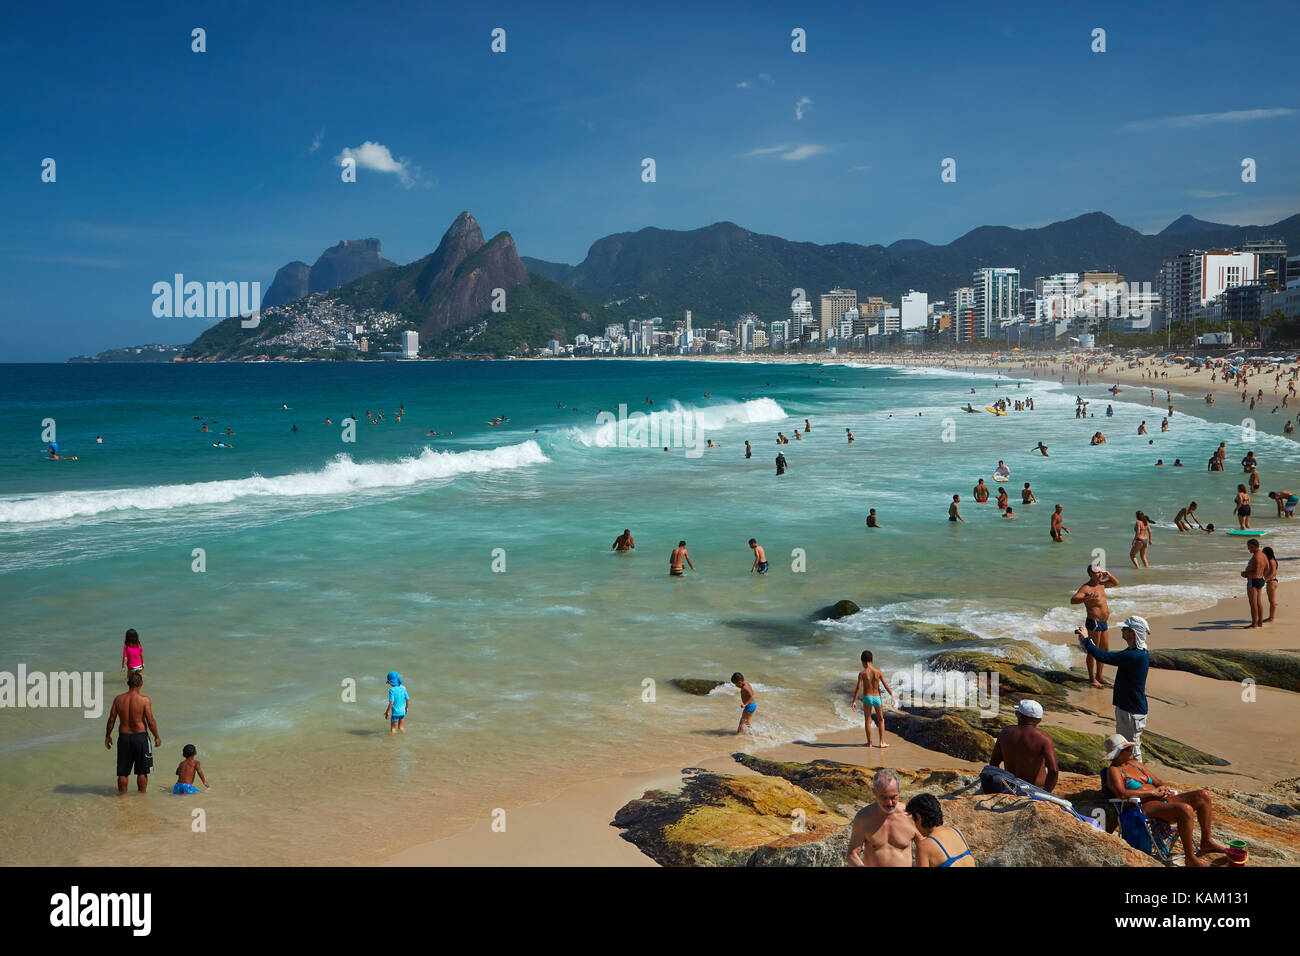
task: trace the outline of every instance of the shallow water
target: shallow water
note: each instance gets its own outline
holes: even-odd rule
[[[116,693],[122,631],[137,628],[162,737],[152,789],[170,788],[182,744],[194,742],[214,789],[198,798],[111,799],[114,762],[103,746],[102,721],[68,709],[0,709],[0,862],[367,862],[582,778],[731,749],[739,702],[730,686],[696,699],[668,685],[673,676],[727,678],[740,669],[758,688],[757,744],[860,725],[846,703],[859,652],[869,645],[888,674],[934,652],[890,623],[910,619],[959,624],[996,643],[1079,623],[1067,602],[1097,548],[1124,585],[1112,599],[1117,614],[1186,610],[1238,591],[1243,541],[1165,531],[1180,505],[1199,499],[1201,519],[1228,528],[1238,472],[1205,473],[1204,459],[1227,439],[1230,466],[1253,446],[1265,478],[1294,473],[1300,455],[1265,413],[1254,446],[1240,442],[1240,409],[1184,400],[1164,435],[1158,409],[1119,400],[1112,421],[1073,419],[1074,388],[952,372],[694,362],[547,362],[7,367],[0,382],[0,671],[105,670],[106,693]],[[610,446],[621,430],[596,416],[623,403],[662,426],[699,423],[718,449]],[[1012,469],[1013,521],[970,499],[971,486],[1004,458]],[[401,670],[413,698],[405,737],[389,739],[383,675]],[[1157,520],[1152,571],[1135,573],[1126,561],[1136,507]],[[969,400],[979,409],[1008,392],[1036,397],[1037,410],[1001,417],[957,411]],[[677,581],[665,574],[669,550],[683,537],[700,572]],[[813,622],[817,609],[847,596],[866,610],[834,625]],[[790,434],[809,417],[813,431],[782,448],[791,470],[774,476],[775,432]],[[55,419],[60,450],[78,462],[43,461],[42,420]],[[1053,503],[1065,504],[1067,544],[1047,539]],[[750,575],[752,535],[768,550],[770,574]],[[607,552],[622,528],[633,530],[635,554]],[[961,493],[965,526],[945,521],[951,494]],[[190,809],[207,810],[208,833],[190,834]],[[1272,502],[1261,496],[1256,526],[1275,527]],[[1268,538],[1284,557],[1294,534],[1287,528]],[[1064,652],[1040,641],[1042,661],[1068,662]],[[341,421],[356,413],[355,442],[344,442]],[[1042,503],[1018,507],[1025,480]],[[882,528],[865,529],[867,508],[877,507]],[[1086,443],[1099,427],[1111,441],[1100,449]],[[1150,467],[1181,456],[1185,469]],[[193,415],[218,420],[204,435]],[[1041,438],[1051,457],[1029,452]]]

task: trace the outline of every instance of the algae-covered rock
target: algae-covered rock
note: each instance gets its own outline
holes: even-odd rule
[[[732,755],[750,769],[773,776],[735,776],[701,773],[688,779],[680,795],[653,790],[619,810],[613,824],[628,830],[623,836],[664,865],[757,866],[844,866],[850,836],[849,817],[828,812],[823,802],[793,781],[817,788],[835,802],[861,806],[874,799],[869,786],[876,769],[820,760],[808,764],[770,761],[743,754]],[[922,791],[939,796],[945,823],[959,828],[967,839],[977,866],[1055,867],[1062,866],[1159,866],[1154,857],[1131,848],[1116,835],[1097,828],[1054,805],[1011,795],[978,794],[978,778],[970,772],[952,769],[898,770],[904,802]],[[1215,809],[1214,837],[1221,843],[1238,838],[1248,843],[1251,865],[1294,866],[1300,863],[1300,819],[1289,818],[1288,801],[1300,798],[1296,780],[1277,782],[1265,793],[1245,793],[1208,787]],[[1099,791],[1096,771],[1084,775],[1063,771],[1055,791],[1085,816],[1108,806]],[[1215,866],[1227,866],[1223,854],[1206,855]]]
[[[926,664],[929,669],[939,671],[950,670],[954,671],[998,674],[999,691],[1016,691],[1046,697],[1064,697],[1064,687],[1046,679],[1042,669],[1004,658],[996,657],[985,652],[961,650],[942,652],[931,657]]]
[[[926,643],[937,644],[959,641],[973,641],[980,640],[979,636],[970,631],[955,625],[935,624],[911,620],[893,621],[893,626],[897,629],[916,636]]]
[[[842,599],[829,606],[824,608],[815,615],[815,619],[829,619],[837,620],[860,612],[861,608],[851,600]]]
[[[1211,766],[1228,766],[1229,762],[1222,758],[1202,751],[1181,742],[1150,731],[1144,731],[1141,737],[1141,744],[1144,759],[1150,757],[1166,765],[1186,770]]]
[[[1104,736],[1077,731],[1041,722],[1039,729],[1045,732],[1053,740],[1058,760],[1058,766],[1061,771],[1097,776],[1105,762]]]
[[[694,678],[672,678],[669,683],[686,693],[699,696],[706,696],[718,687],[724,684],[722,680]]]
[[[1215,679],[1239,682],[1248,679],[1259,685],[1271,686],[1294,692],[1300,692],[1300,655],[1281,651],[1264,651],[1229,649],[1171,649],[1150,651],[1150,667],[1179,670]]]
[[[625,830],[622,836],[662,865],[745,866],[750,856],[760,847],[786,849],[823,840],[847,826],[849,819],[832,812],[815,797],[777,776],[728,776],[703,772],[688,779],[679,795],[650,792],[619,809],[613,824]]]
[[[933,718],[887,709],[884,713],[886,729],[908,741],[926,749],[934,750],[960,759],[974,761],[987,761],[992,752],[994,738],[966,721],[952,714],[946,714]]]
[[[846,808],[855,808],[874,799],[872,789],[873,769],[825,760],[816,760],[811,763],[777,762],[738,752],[731,755],[737,762],[761,774],[783,778],[818,798],[830,808],[842,811]]]

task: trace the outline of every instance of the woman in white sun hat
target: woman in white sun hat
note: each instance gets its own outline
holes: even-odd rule
[[[1203,789],[1182,793],[1172,789],[1143,766],[1136,757],[1134,743],[1120,734],[1113,734],[1105,740],[1106,758],[1110,763],[1106,776],[1108,788],[1115,797],[1136,797],[1141,800],[1141,809],[1145,816],[1163,820],[1177,827],[1181,838],[1187,866],[1199,867],[1211,865],[1193,853],[1192,824],[1195,819],[1200,827],[1200,854],[1227,852],[1227,848],[1215,842],[1212,836],[1213,810],[1210,794]]]

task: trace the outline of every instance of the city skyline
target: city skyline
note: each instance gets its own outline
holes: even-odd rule
[[[746,10],[742,16],[671,4],[631,12],[580,6],[561,18],[509,3],[489,11],[404,10],[400,26],[327,2],[308,17],[243,3],[212,11],[82,11],[71,23],[46,9],[14,10],[3,50],[3,101],[10,133],[0,185],[0,245],[8,264],[0,288],[1,360],[62,360],[70,354],[150,341],[188,342],[206,325],[150,315],[150,285],[180,272],[204,280],[269,282],[292,259],[311,259],[340,238],[379,237],[387,258],[404,264],[432,252],[444,221],[469,208],[495,231],[509,230],[526,257],[576,264],[599,237],[643,228],[692,229],[723,220],[799,242],[883,244],[912,238],[943,245],[982,225],[1036,227],[1099,209],[1148,234],[1186,213],[1217,223],[1268,225],[1300,210],[1300,114],[1293,104],[1297,70],[1286,34],[1230,22],[1216,24],[1213,42],[1222,62],[1257,61],[1276,79],[1267,86],[1221,83],[1200,52],[1207,42],[1193,3],[1179,20],[1105,3],[1067,14],[1025,6],[994,18],[977,11]],[[1255,182],[1242,182],[1243,157],[1257,164]],[[807,52],[792,51],[794,30],[804,31]],[[356,183],[340,179],[347,160],[356,162]],[[46,158],[56,161],[56,180],[42,182]],[[643,181],[645,158],[655,159],[655,181]],[[504,30],[504,53],[491,51],[496,28]],[[956,182],[941,179],[947,159],[955,160]]]

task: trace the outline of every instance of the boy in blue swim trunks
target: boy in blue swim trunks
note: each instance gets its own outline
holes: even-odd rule
[[[405,733],[404,721],[409,700],[409,692],[403,683],[399,673],[392,670],[387,676],[387,683],[389,687],[389,701],[385,711],[385,718],[390,721],[390,734]]]
[[[196,774],[203,783],[205,788],[209,787],[201,768],[200,762],[196,759],[197,749],[193,744],[188,744],[183,747],[183,760],[178,766],[176,773],[178,780],[173,789],[173,794],[197,794],[202,792],[192,783]]]
[[[757,543],[756,539],[751,538],[748,543],[749,547],[754,551],[755,555],[753,564],[751,568],[751,573],[765,574],[768,569],[768,563],[766,559],[764,549]]]
[[[736,733],[739,734],[747,731],[752,734],[751,719],[757,708],[755,692],[751,684],[747,682],[740,672],[734,672],[730,680],[741,692],[742,712]]]
[[[883,749],[890,746],[884,739],[883,703],[881,693],[881,688],[892,697],[892,692],[879,669],[874,666],[872,651],[864,650],[860,657],[863,667],[858,676],[851,702],[852,709],[856,712],[860,698],[863,706],[867,746],[871,747],[871,728],[873,715],[878,727],[880,739],[879,747]]]

